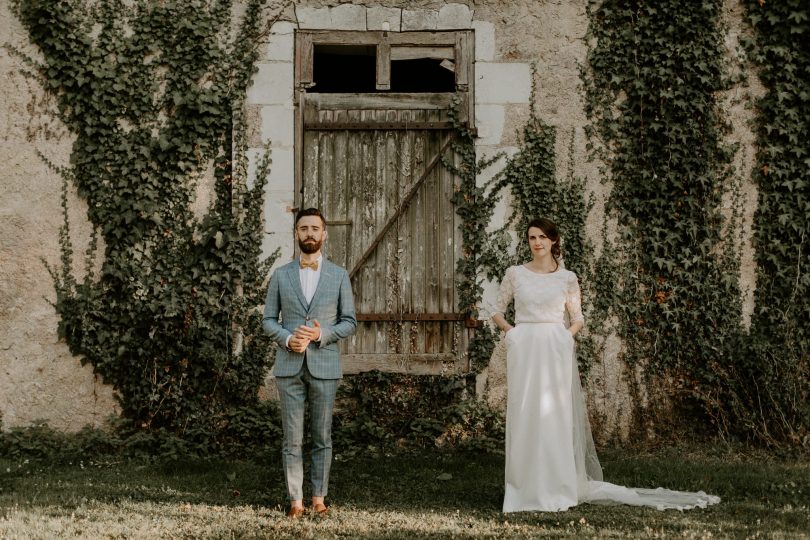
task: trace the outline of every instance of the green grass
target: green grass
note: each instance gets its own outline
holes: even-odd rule
[[[332,515],[323,521],[311,516],[297,523],[283,517],[284,491],[280,463],[228,462],[180,462],[162,463],[87,461],[56,465],[0,459],[0,538],[470,538],[521,538],[570,536],[596,538],[647,538],[651,537],[706,538],[746,537],[810,538],[810,463],[803,457],[778,458],[707,447],[698,450],[668,449],[642,454],[613,450],[602,453],[606,480],[625,485],[707,491],[722,496],[722,504],[701,510],[660,512],[649,508],[582,505],[564,513],[501,514],[503,457],[491,455],[440,451],[372,457],[337,458],[332,470],[331,495]]]

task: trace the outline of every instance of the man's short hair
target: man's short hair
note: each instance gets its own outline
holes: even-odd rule
[[[319,209],[312,207],[298,211],[296,215],[295,223],[295,227],[297,227],[298,222],[302,217],[309,216],[316,216],[320,218],[322,223],[325,230],[327,223],[325,218]]]

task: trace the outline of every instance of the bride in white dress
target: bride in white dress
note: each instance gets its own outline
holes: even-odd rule
[[[645,505],[663,509],[673,508],[683,510],[718,503],[720,498],[701,492],[694,493],[661,489],[628,488],[605,482],[594,446],[580,383],[574,348],[574,336],[584,326],[578,277],[560,265],[560,236],[555,224],[546,218],[530,221],[526,234],[534,258],[528,264],[509,267],[503,279],[492,319],[504,332],[507,351],[507,399],[505,493],[502,512],[535,511],[562,511],[581,503]],[[512,298],[515,302],[515,326],[510,325],[503,316]],[[567,312],[571,326],[564,326]]]

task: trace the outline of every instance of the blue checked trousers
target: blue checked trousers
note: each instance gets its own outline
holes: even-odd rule
[[[276,377],[276,383],[279,393],[283,432],[282,459],[289,500],[303,500],[303,466],[302,445],[304,430],[304,414],[307,400],[309,402],[311,422],[312,456],[311,472],[312,496],[326,496],[332,457],[331,428],[334,402],[340,379],[318,379],[311,375],[304,360],[301,370],[295,375],[290,377]]]

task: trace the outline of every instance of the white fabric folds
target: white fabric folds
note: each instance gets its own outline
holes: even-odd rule
[[[564,323],[566,313],[572,321],[582,320],[578,281],[573,273],[564,269],[548,274],[536,274],[521,266],[509,268],[502,284],[496,308],[502,313],[511,299],[515,299],[517,325],[506,334],[507,360],[507,408],[504,512],[531,511],[562,511],[581,503],[650,506],[661,510],[702,508],[720,502],[720,498],[701,492],[680,492],[661,488],[649,489],[629,488],[605,482],[593,441],[576,360],[574,340]]]

